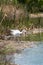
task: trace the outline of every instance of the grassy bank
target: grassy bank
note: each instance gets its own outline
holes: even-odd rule
[[[35,34],[30,34],[24,38],[21,38],[27,41],[43,41],[43,33],[39,33]]]

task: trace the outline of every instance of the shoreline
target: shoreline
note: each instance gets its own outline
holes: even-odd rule
[[[9,41],[4,40],[0,40],[0,49],[5,49],[6,50],[7,48],[6,55],[8,53],[12,53],[10,54],[15,53],[19,53],[26,48],[37,47],[37,43],[40,42],[38,43],[42,42],[43,42],[43,41],[13,41],[9,40]]]
[[[42,42],[40,41],[21,41],[17,42],[19,41],[15,41],[7,40],[9,41],[5,40],[0,40],[0,52],[1,50],[3,52],[3,48],[5,51],[5,55],[12,55],[17,53],[17,54],[21,53],[24,49],[29,48],[37,47],[38,42],[40,45],[40,42],[43,43],[43,40]],[[18,65],[20,64],[16,64],[10,63],[10,65]],[[6,53],[6,51],[7,51],[7,52]],[[2,53],[2,54],[3,54],[4,53]],[[1,54],[0,53],[0,55],[1,55]]]

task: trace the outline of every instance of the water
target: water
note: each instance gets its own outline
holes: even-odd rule
[[[36,47],[26,49],[20,54],[15,54],[13,57],[12,62],[14,63],[15,61],[16,64],[23,65],[43,65],[43,43],[41,44],[40,44]]]

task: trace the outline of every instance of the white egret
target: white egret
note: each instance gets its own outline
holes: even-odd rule
[[[23,33],[18,30],[11,30],[11,35],[15,36],[16,37],[21,35]]]
[[[26,31],[25,30],[19,31],[20,30],[16,30],[12,29],[14,30],[10,30],[11,32],[10,33],[15,39],[15,37],[18,38],[21,36],[19,35],[26,33]]]

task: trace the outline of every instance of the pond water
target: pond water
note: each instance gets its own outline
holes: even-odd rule
[[[15,61],[16,64],[23,65],[43,65],[43,41],[42,43],[35,47],[24,49],[22,53],[20,54],[15,54],[12,59],[13,64]]]
[[[43,43],[39,44],[37,47],[29,48],[25,49],[21,54],[15,54],[13,57],[12,62],[15,62],[16,64],[23,65],[43,65]]]

